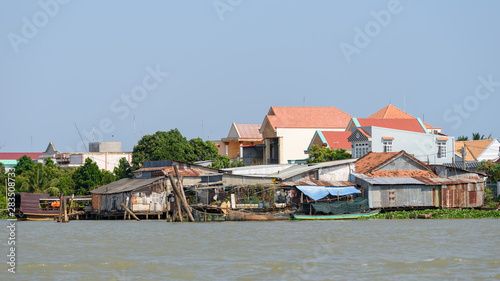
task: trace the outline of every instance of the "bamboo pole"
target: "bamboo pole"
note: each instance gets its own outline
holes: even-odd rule
[[[177,210],[177,215],[179,219],[180,222],[183,222],[183,215],[182,211],[181,202],[179,196],[174,196],[174,198]]]
[[[138,221],[140,221],[140,220],[132,211],[127,208],[123,202],[121,202],[120,205],[123,209],[124,208],[125,211],[132,215],[132,217]]]
[[[172,185],[172,187],[176,196],[176,200],[180,201],[179,202],[179,206],[183,205],[182,206],[186,212],[188,217],[189,221],[193,222],[195,221],[193,216],[192,215],[190,207],[187,203],[184,197],[182,197],[181,189],[179,188],[178,184],[171,173],[168,173],[168,176]],[[175,168],[177,166],[174,166],[174,170]]]
[[[182,203],[184,204],[185,209],[187,213],[188,218],[191,222],[195,222],[195,220],[192,214],[192,212],[191,208],[188,203],[185,194],[183,184],[183,176],[179,175],[178,165],[174,165],[173,167],[176,174],[177,179],[177,187],[181,196]]]
[[[128,205],[129,201],[129,197],[127,195],[125,206],[128,206],[129,204]],[[124,212],[124,216],[123,219],[126,220],[127,218],[127,216],[128,212]]]
[[[62,222],[63,214],[63,194],[61,193],[59,193],[59,214],[57,222]]]
[[[65,198],[63,199],[64,205],[64,209],[63,207],[64,213],[64,221],[65,223],[69,222],[69,220],[67,212],[67,198]]]
[[[171,219],[172,223],[173,221],[174,223],[177,218],[177,210],[176,203],[174,200],[173,205],[175,205],[171,208],[173,209],[172,212],[173,213]]]

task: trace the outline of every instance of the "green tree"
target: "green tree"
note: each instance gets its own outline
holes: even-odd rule
[[[491,161],[483,161],[478,168],[478,170],[482,170],[485,171],[488,175],[488,179],[490,183],[495,183],[499,181],[500,181],[500,163],[494,163]]]
[[[309,156],[308,163],[316,163],[330,161],[338,160],[347,159],[351,158],[351,154],[346,151],[347,150],[341,149],[333,149],[325,147],[320,147],[314,144],[309,152]]]
[[[119,160],[119,164],[118,166],[114,168],[113,172],[116,177],[116,181],[117,180],[125,178],[131,178],[132,176],[132,168],[128,161],[124,157]]]
[[[105,170],[103,170],[101,171],[102,175],[102,179],[100,183],[100,185],[106,185],[112,182],[116,181],[116,177],[112,172]]]
[[[98,165],[89,158],[87,158],[84,165],[77,168],[73,174],[73,178],[75,185],[75,195],[89,195],[91,190],[101,185],[102,181],[102,173],[99,169]]]
[[[236,167],[241,167],[246,165],[242,162],[244,161],[231,161],[231,160],[228,156],[222,155],[217,155],[215,159],[213,159],[213,161],[211,165],[212,168],[219,169],[231,168]]]
[[[67,196],[71,195],[75,193],[75,183],[73,179],[73,175],[76,170],[75,168],[65,168],[67,169],[62,169],[61,172],[60,176],[58,178],[59,182],[57,186],[57,187],[63,194]]]
[[[15,167],[15,171],[16,175],[20,175],[25,172],[33,170],[35,163],[31,158],[26,155],[24,155],[17,160],[17,164]]]
[[[218,154],[218,149],[214,143],[208,140],[204,141],[200,138],[194,138],[189,141],[189,143],[193,148],[194,152],[197,157],[197,161],[208,160],[212,160],[216,158]]]
[[[473,140],[478,140],[491,139],[492,135],[491,133],[486,139],[484,135],[480,135],[480,133],[474,133],[472,134]]]
[[[143,136],[136,146],[134,146],[132,158],[132,162],[134,170],[140,168],[144,161],[169,160],[173,160],[189,162],[195,162],[198,158],[194,151],[193,147],[189,143],[185,137],[176,129],[173,129],[167,132],[159,131],[152,135]]]
[[[457,139],[457,141],[468,141],[468,137],[466,136],[459,136]]]

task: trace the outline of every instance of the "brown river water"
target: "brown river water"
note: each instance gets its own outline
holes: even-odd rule
[[[350,221],[305,221],[170,223],[163,221],[72,221],[66,225],[53,222],[16,222],[16,274],[8,272],[7,257],[9,232],[4,221],[0,234],[3,263],[0,267],[0,280],[500,280],[500,219],[477,219],[473,220],[372,220]]]

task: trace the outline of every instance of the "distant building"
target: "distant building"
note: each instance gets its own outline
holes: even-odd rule
[[[399,119],[390,121],[408,128],[402,130],[383,127],[381,123],[376,126],[356,127],[348,139],[352,146],[352,152],[353,158],[360,158],[370,152],[391,152],[404,150],[419,160],[431,164],[437,164],[452,163],[454,155],[454,137],[446,136],[439,134],[430,134],[422,125],[418,131],[418,128],[414,123],[419,123],[418,121],[412,120]]]
[[[351,147],[351,143],[348,141],[348,137],[351,135],[351,131],[323,131],[317,130],[315,133],[307,150],[308,151],[313,147],[311,146],[316,145],[319,147],[324,147],[332,149],[343,149],[350,153],[352,151]]]
[[[260,131],[264,139],[264,164],[279,164],[292,163],[304,161],[308,158],[306,152],[316,131],[344,131],[348,123],[352,116],[334,107],[271,107],[264,119]]]
[[[405,112],[394,106],[389,104],[385,107],[368,117],[368,119],[417,119],[417,118]],[[441,128],[432,126],[422,121],[422,124],[423,122],[425,128],[430,132],[428,133],[436,134],[441,133]],[[350,128],[347,129],[350,130]]]
[[[240,124],[232,123],[230,130],[226,138],[222,138],[219,144],[219,154],[227,156],[231,159],[237,160],[244,161],[245,158],[243,154],[244,147],[251,147],[263,144],[263,140],[262,135],[259,131],[261,125],[257,124]],[[244,163],[248,165],[252,164],[251,158],[258,158],[262,159],[262,147],[260,151],[261,155],[259,155],[259,150],[255,149],[247,152],[247,160],[249,160]],[[253,163],[256,164],[262,164],[260,163]]]
[[[120,158],[125,158],[130,164],[132,159],[132,152],[121,152],[121,142],[97,142],[89,143],[89,152],[63,152],[57,151],[53,143],[50,142],[46,150],[39,158],[43,161],[48,158],[52,159],[56,164],[62,167],[78,167],[85,164],[85,159],[89,158],[97,164],[100,169],[113,172],[114,168],[118,166]]]
[[[4,153],[0,153],[0,162],[4,165],[6,169],[15,167],[16,166],[18,162],[17,160],[23,156],[24,155],[25,155],[31,158],[37,164],[39,157],[44,153],[40,152],[33,153],[27,152],[2,152]]]
[[[466,162],[478,161],[478,162],[491,160],[491,161],[495,162],[500,160],[500,142],[496,139],[488,139],[484,140],[460,141],[455,141],[455,162],[462,162],[462,153],[465,146],[465,158]]]

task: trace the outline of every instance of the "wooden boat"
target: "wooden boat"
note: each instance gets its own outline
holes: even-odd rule
[[[288,220],[289,218],[290,217],[284,215],[278,214],[273,215],[269,214],[262,214],[250,213],[238,211],[229,211],[226,215],[226,220],[229,221],[269,221],[284,220]]]
[[[333,220],[352,219],[356,219],[364,217],[369,217],[377,215],[380,212],[377,210],[367,213],[344,214],[334,215],[308,215],[294,214],[290,214],[290,218],[294,220]]]

